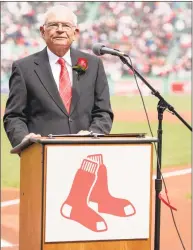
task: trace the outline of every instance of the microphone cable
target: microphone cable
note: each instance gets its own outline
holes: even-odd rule
[[[127,55],[131,64],[131,66],[134,77],[137,87],[139,91],[142,102],[146,117],[148,124],[149,129],[152,137],[154,137],[150,123],[149,118],[145,104],[142,93],[139,86],[137,79],[137,77],[134,70],[133,66],[132,61],[129,55]],[[153,142],[154,146],[154,151],[155,149],[157,159],[158,167],[161,177],[161,178],[163,182],[166,195],[168,204],[170,204],[170,202],[169,198],[167,194],[167,187],[162,173],[160,164],[160,160],[158,156],[157,148],[155,142]],[[184,245],[183,241],[177,226],[173,211],[171,206],[169,206],[171,213],[173,222],[179,238],[182,246],[184,250],[186,250],[185,246]],[[119,56],[120,58],[121,60],[121,56]]]

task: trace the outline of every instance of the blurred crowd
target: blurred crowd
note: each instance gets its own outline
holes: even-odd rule
[[[173,74],[184,77],[191,72],[191,64],[192,60],[191,51],[191,2],[56,2],[1,2],[1,36],[2,54],[1,65],[2,81],[5,81],[9,75],[13,60],[23,57],[44,48],[44,42],[40,36],[39,27],[43,21],[43,15],[48,8],[55,4],[62,4],[71,8],[78,17],[78,21],[81,34],[75,45],[77,47],[91,53],[93,44],[100,42],[106,46],[120,50],[130,55],[134,67],[146,76],[166,76]],[[109,55],[102,56],[107,74],[115,80],[133,73],[117,57],[113,57]]]

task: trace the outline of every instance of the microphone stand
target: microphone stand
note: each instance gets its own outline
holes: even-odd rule
[[[160,250],[160,224],[161,206],[161,202],[159,198],[159,193],[160,193],[162,189],[161,168],[162,147],[162,136],[163,132],[162,127],[163,114],[166,109],[168,109],[173,115],[175,114],[190,131],[192,131],[192,127],[176,112],[173,106],[172,106],[161,96],[159,92],[154,89],[137,71],[132,67],[124,56],[128,57],[130,56],[124,54],[124,55],[125,56],[119,55],[119,57],[123,63],[127,65],[145,84],[152,92],[152,94],[156,96],[159,100],[157,107],[158,115],[158,126],[157,135],[158,139],[157,150],[157,172],[155,182],[155,193],[156,191],[155,200],[155,221],[154,242],[154,250]]]

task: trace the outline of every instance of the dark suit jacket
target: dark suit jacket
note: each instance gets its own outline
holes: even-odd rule
[[[76,133],[82,130],[87,130],[99,133],[109,134],[112,126],[113,116],[110,103],[109,88],[101,59],[95,56],[73,49],[71,49],[72,66],[76,64],[78,58],[82,57],[88,59],[88,68],[85,73],[78,78],[77,73],[73,70],[73,83],[72,98],[70,114],[67,113],[59,94],[51,69],[49,62],[46,47],[44,50],[14,62],[12,66],[12,74],[9,83],[9,89],[10,91],[3,120],[4,120],[4,127],[12,146],[16,146],[30,132],[41,134],[43,136],[50,134],[65,134]]]

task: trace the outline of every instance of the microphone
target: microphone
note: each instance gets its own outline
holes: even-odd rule
[[[128,55],[127,55],[122,52],[118,50],[109,48],[104,45],[100,43],[97,43],[93,45],[92,51],[93,51],[95,55],[100,56],[100,55],[109,54],[117,56],[124,56],[128,57]]]

